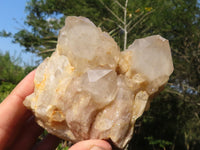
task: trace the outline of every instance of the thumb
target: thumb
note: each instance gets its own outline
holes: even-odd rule
[[[82,141],[77,143],[72,146],[69,150],[112,150],[112,149],[111,145],[107,142],[103,140],[84,140],[86,141]]]

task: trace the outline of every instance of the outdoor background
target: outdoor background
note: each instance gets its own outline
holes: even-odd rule
[[[171,46],[174,65],[175,69],[164,91],[152,101],[150,110],[143,115],[137,122],[135,128],[135,133],[129,145],[129,150],[200,150],[200,2],[197,0],[153,0],[149,1],[145,0],[53,0],[1,0],[0,3],[0,99],[1,102],[24,76],[39,65],[45,57],[50,56],[55,49],[59,30],[64,24],[65,17],[73,15],[87,17],[103,30],[108,32],[120,46],[122,51],[129,46],[135,39],[158,34],[169,40]],[[66,143],[62,142],[57,149],[65,149]]]

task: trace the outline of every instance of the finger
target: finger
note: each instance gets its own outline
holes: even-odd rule
[[[20,122],[17,126],[16,124],[15,130],[16,131],[11,134],[13,135],[9,135],[9,140],[7,144],[6,143],[7,147],[8,147],[12,146],[16,139],[18,139],[18,138],[20,134],[22,130],[23,132],[26,122],[26,120],[32,116],[32,112],[30,111],[29,111],[25,114],[27,115],[24,115],[22,119],[24,121]]]
[[[31,116],[24,126],[24,128],[22,132],[18,135],[18,139],[17,137],[16,140],[14,144],[13,144],[11,149],[14,150],[21,150],[19,149],[27,150],[31,149],[33,145],[34,145],[37,140],[38,136],[42,134],[43,130],[44,129],[40,127],[35,121],[35,120],[34,116]]]
[[[49,134],[48,134],[43,141],[42,141],[37,145],[36,146],[33,150],[55,150],[58,145],[59,144],[61,140],[57,137],[53,135]]]
[[[87,141],[82,141],[77,143],[70,148],[69,150],[112,150],[112,149],[111,145],[107,142],[103,140],[85,140]]]
[[[34,79],[35,71],[33,71],[27,75],[16,87],[11,93],[0,105],[0,116],[1,120],[0,125],[0,149],[5,146],[5,145],[8,141],[11,134],[12,135],[15,131],[15,130],[18,125],[18,123],[22,121],[23,120],[23,116],[26,114],[27,110],[23,104],[24,103],[22,103],[26,96],[27,96],[32,93],[34,89],[34,85],[33,81]]]

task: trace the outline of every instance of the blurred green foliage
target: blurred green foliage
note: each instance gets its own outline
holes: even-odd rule
[[[0,104],[2,102],[13,89],[15,86],[16,85],[9,82],[2,82],[0,85]]]
[[[68,147],[62,144],[65,142],[61,143],[60,143],[57,148],[56,150],[68,150]]]
[[[4,100],[7,96],[14,88],[25,76],[27,74],[35,68],[34,66],[26,66],[22,67],[18,65],[21,60],[21,58],[19,57],[10,57],[9,53],[8,52],[4,54],[1,54],[0,52],[0,102]]]
[[[4,54],[0,54],[0,81],[3,82],[9,82],[15,84],[19,82],[24,76],[23,68],[17,65],[16,64],[19,59],[20,58],[11,58],[8,52],[7,53],[3,55]]]
[[[64,24],[65,17],[70,15],[83,16],[90,18],[93,22],[103,30],[109,32],[123,50],[125,30],[125,26],[127,26],[127,45],[130,45],[135,39],[155,34],[159,34],[169,40],[171,46],[175,70],[168,83],[164,91],[152,101],[149,111],[144,113],[143,117],[137,120],[135,128],[135,133],[128,149],[147,150],[200,150],[200,6],[198,0],[153,0],[149,1],[143,0],[129,0],[126,10],[126,22],[124,22],[124,12],[125,0],[44,0],[29,0],[26,7],[27,16],[24,23],[27,27],[12,35],[8,32],[2,31],[0,36],[12,36],[14,41],[25,47],[26,51],[36,53],[44,58],[48,56],[55,50],[57,38],[60,29]],[[29,69],[20,68],[10,61],[9,54],[4,55],[0,55],[0,72],[1,86],[0,90],[1,94],[0,97],[4,97],[23,76],[29,72]],[[57,149],[64,149],[61,143]]]
[[[24,73],[22,68],[14,64],[11,60],[9,53],[5,53],[7,54],[0,54],[0,102],[8,95],[19,81],[24,77]]]
[[[161,148],[165,149],[167,147],[165,146],[172,145],[172,142],[167,141],[158,139],[158,140],[153,138],[152,136],[148,137],[143,138],[147,140],[148,140],[150,146],[151,145],[152,145],[154,150],[157,145],[160,149]]]

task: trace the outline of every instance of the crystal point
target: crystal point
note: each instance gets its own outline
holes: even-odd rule
[[[89,70],[87,71],[88,75],[89,82],[94,82],[98,80],[113,70]]]

